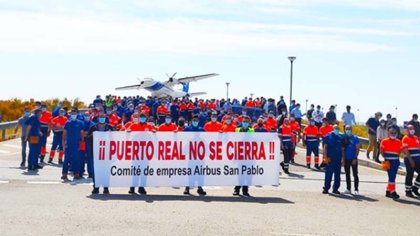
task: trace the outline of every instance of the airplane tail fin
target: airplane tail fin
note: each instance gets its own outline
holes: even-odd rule
[[[184,85],[183,83],[183,89],[182,90],[183,92],[188,93],[189,91],[189,83],[185,83]]]

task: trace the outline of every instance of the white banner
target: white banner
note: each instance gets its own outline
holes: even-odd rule
[[[146,187],[153,186],[172,187],[193,186],[213,186],[260,185],[279,185],[280,142],[276,133],[239,133],[167,132],[94,132],[94,158],[95,186],[100,187],[135,187],[142,186]]]

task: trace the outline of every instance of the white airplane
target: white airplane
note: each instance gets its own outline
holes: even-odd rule
[[[214,73],[201,75],[179,78],[175,78],[176,72],[171,77],[167,75],[169,78],[167,81],[163,82],[156,81],[151,78],[146,78],[136,85],[127,86],[115,88],[117,89],[115,90],[144,89],[150,92],[152,97],[161,98],[169,97],[176,98],[188,96],[195,96],[204,95],[207,93],[203,92],[189,93],[189,83],[195,81],[211,77],[217,76],[219,75]],[[183,90],[174,90],[173,86],[177,85],[180,84],[183,86]]]

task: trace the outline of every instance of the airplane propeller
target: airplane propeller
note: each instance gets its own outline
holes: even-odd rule
[[[176,72],[171,76],[170,76],[167,74],[166,74],[169,79],[169,83],[170,81],[172,83],[174,80],[175,75],[176,77],[177,72]]]

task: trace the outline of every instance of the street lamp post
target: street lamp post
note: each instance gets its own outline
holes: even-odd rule
[[[291,64],[290,79],[290,101],[289,106],[291,106],[292,102],[292,96],[293,80],[293,63],[295,59],[296,61],[296,57],[292,56],[288,57],[289,61],[290,59]]]
[[[308,112],[308,107],[307,109],[308,101],[310,100],[306,99],[305,101],[305,105],[306,113]]]
[[[229,98],[229,87],[230,83],[228,82],[226,82],[226,88],[227,86],[226,91],[226,95],[227,99],[226,97],[227,101]]]
[[[395,107],[395,117],[398,121],[398,107]]]
[[[251,99],[253,99],[253,95],[255,94],[251,93],[250,94]]]

